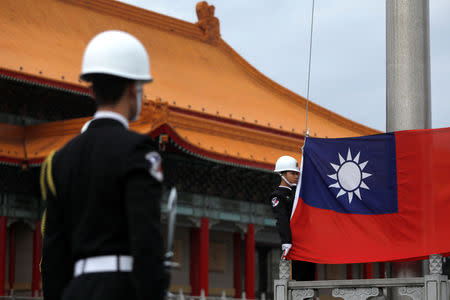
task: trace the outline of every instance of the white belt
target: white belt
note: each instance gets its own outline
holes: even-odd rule
[[[91,257],[83,259],[78,260],[75,264],[74,271],[74,277],[87,273],[112,272],[131,272],[133,263],[133,257],[124,255],[110,255],[106,256],[101,256]]]

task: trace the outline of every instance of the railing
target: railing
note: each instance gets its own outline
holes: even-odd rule
[[[219,221],[223,221],[241,224],[253,223],[253,224],[262,226],[275,227],[276,221],[273,217],[271,207],[265,204],[240,201],[214,196],[210,196],[185,192],[178,193],[177,215],[196,218],[205,217]],[[163,216],[167,211],[167,203],[165,200],[161,205]],[[164,192],[163,199],[168,199],[168,191]]]
[[[201,296],[184,295],[182,290],[180,290],[178,294],[175,294],[169,293],[168,300],[246,300],[245,292],[242,293],[242,297],[240,298],[227,297],[225,293],[225,291],[223,291],[221,296],[210,296],[206,297],[203,290],[201,292]],[[259,300],[265,300],[266,298],[264,293],[262,293],[260,298],[254,298],[252,299]]]
[[[34,220],[39,218],[41,210],[40,209],[40,199],[36,197],[25,194],[4,193],[0,193],[0,214],[4,216],[21,219],[30,219]]]
[[[442,257],[439,255],[430,255],[430,274],[423,277],[409,278],[367,279],[341,280],[303,281],[302,282],[289,280],[289,261],[280,261],[280,279],[274,281],[274,300],[302,300],[317,297],[321,289],[331,289],[333,297],[342,298],[345,300],[365,300],[372,297],[380,297],[389,298],[383,291],[387,288],[394,288],[393,292],[403,296],[408,296],[414,300],[445,300],[449,299],[448,290],[448,279],[446,275],[442,275]]]
[[[43,300],[43,298],[41,297],[22,296],[20,296],[12,295],[10,296],[0,296],[0,300]]]
[[[211,296],[205,297],[203,290],[201,296],[184,295],[181,289],[178,294],[169,293],[166,299],[169,300],[246,300],[245,292],[243,293],[241,298],[234,298],[226,296],[225,292],[222,293],[222,296]],[[8,296],[0,296],[0,300],[43,300],[43,297],[20,296],[18,296],[14,295]],[[261,298],[255,298],[255,300],[266,300],[265,294],[261,294]]]

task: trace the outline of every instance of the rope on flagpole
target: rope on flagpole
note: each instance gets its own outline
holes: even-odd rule
[[[312,46],[313,36],[314,18],[315,4],[315,0],[312,0],[312,9],[311,20],[310,33],[309,54],[308,65],[307,86],[306,109],[305,137],[303,145],[301,148],[302,153],[302,157],[300,169],[300,175],[298,184],[296,189],[294,203],[293,208],[291,214],[291,219],[298,203],[298,199],[300,191],[302,181],[303,167],[303,159],[304,149],[306,142],[307,138],[309,137],[308,118],[309,97],[310,91],[311,64],[312,58]]]
[[[314,22],[315,1],[316,0],[312,0],[312,12],[311,19],[310,34],[309,53],[308,68],[307,83],[307,87],[306,108],[306,123],[305,128],[306,134],[304,135],[308,136],[309,135],[308,122],[308,108],[309,104],[310,86],[311,69],[312,53],[313,32]]]

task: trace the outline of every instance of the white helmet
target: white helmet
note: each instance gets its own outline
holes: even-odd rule
[[[283,172],[288,171],[300,172],[297,160],[294,158],[290,156],[281,156],[277,161],[275,167],[274,172],[279,173]]]
[[[90,41],[85,50],[82,65],[82,72],[80,78],[87,81],[91,80],[89,75],[94,74],[106,74],[133,80],[147,82],[151,81],[149,57],[145,48],[141,42],[133,36],[125,32],[116,30],[109,30],[101,33],[97,35]]]

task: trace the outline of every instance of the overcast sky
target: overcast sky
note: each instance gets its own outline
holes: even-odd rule
[[[386,97],[385,68],[385,0],[316,0],[315,8],[310,95],[312,101],[348,118],[384,132],[386,128],[385,106]],[[209,0],[208,3],[216,6],[215,15],[219,18],[222,38],[252,65],[271,79],[305,97],[307,93],[307,73],[312,0],[286,0],[282,1],[266,0]],[[450,0],[430,0],[432,119],[432,128],[450,127]],[[197,0],[123,0],[123,2],[194,23],[197,19],[195,8]]]

